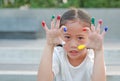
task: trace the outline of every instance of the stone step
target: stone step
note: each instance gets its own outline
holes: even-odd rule
[[[25,47],[21,48],[17,49],[19,48],[12,48],[14,49],[10,48],[0,49],[0,64],[37,64],[41,61],[40,60],[42,53],[43,48],[23,48]],[[105,61],[107,65],[111,64],[112,65],[120,65],[120,58],[119,60],[120,56],[120,52],[119,48],[118,50],[108,49],[110,50],[106,49],[105,52]]]
[[[45,44],[45,39],[41,39],[39,40],[7,40],[0,40],[0,81],[36,81],[37,79],[37,72],[40,61],[40,60],[42,53],[43,48]],[[115,42],[113,43],[105,43],[105,61],[107,66],[106,71],[107,69],[107,81],[119,81],[120,79],[120,61],[120,53],[119,55],[120,49],[120,44]]]
[[[17,71],[21,72],[19,71],[24,72],[37,72],[39,67],[39,64],[0,64],[0,71],[1,73],[0,74],[4,74],[5,73],[6,74],[8,72],[13,72],[11,71],[15,72]],[[118,75],[120,76],[120,65],[106,65],[106,72],[108,73],[106,73],[108,76],[115,75],[115,76]],[[19,74],[19,73],[18,72],[18,74]]]
[[[37,81],[37,71],[0,71],[0,81]],[[120,74],[118,75],[107,75],[107,81],[119,81],[120,79]],[[7,78],[6,79],[6,77],[7,77]]]

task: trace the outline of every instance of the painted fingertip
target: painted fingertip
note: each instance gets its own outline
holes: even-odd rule
[[[87,31],[87,29],[85,28],[83,28],[83,31]]]
[[[52,15],[51,19],[53,20],[55,17],[55,15]]]
[[[60,20],[61,16],[59,14],[57,17],[57,20]]]
[[[64,32],[67,32],[67,28],[65,27],[63,28]]]
[[[102,25],[103,21],[102,19],[99,19],[98,23],[101,25]]]
[[[91,19],[91,24],[95,25],[95,18],[93,16]]]
[[[105,32],[109,31],[108,30],[108,26],[105,26],[104,29]]]
[[[79,45],[78,48],[80,50],[82,50],[83,49],[87,47],[84,45]]]
[[[42,27],[45,27],[45,21],[42,21]]]

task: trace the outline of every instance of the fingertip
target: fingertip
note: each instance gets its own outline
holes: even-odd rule
[[[89,29],[91,28],[85,27],[81,30],[84,32],[88,33],[89,34],[91,30]]]
[[[98,22],[101,26],[103,24],[103,20],[101,19],[100,18]]]
[[[57,18],[57,20],[60,20],[61,19],[61,15],[58,15]]]
[[[108,26],[105,26],[104,29],[105,32],[109,31],[108,30]]]
[[[81,29],[84,31],[87,31],[87,29],[85,28]]]
[[[51,20],[55,19],[55,15],[52,15],[51,18]]]
[[[104,29],[103,33],[102,31],[102,36],[104,37],[108,30],[108,26],[105,26]]]
[[[95,18],[93,16],[91,19],[91,24],[95,25]]]
[[[67,27],[66,26],[63,28],[64,32],[67,32]]]
[[[60,27],[61,31],[67,32],[67,27],[63,25],[62,27],[61,25],[61,29]]]
[[[42,21],[41,23],[42,27],[45,27],[45,21]]]

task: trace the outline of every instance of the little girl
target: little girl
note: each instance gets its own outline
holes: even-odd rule
[[[51,27],[49,30],[47,26],[44,21],[43,23],[43,27],[46,33],[46,44],[44,48],[43,53],[41,60],[39,69],[38,74],[38,81],[54,81],[52,80],[59,81],[106,81],[105,67],[104,58],[104,53],[103,40],[105,33],[105,31],[104,30],[101,34],[100,31],[100,23],[95,30],[95,26],[92,24],[91,23],[91,18],[88,14],[88,13],[83,10],[79,9],[70,9],[61,16],[63,17],[58,16],[57,19],[53,19],[51,22]],[[80,45],[84,45],[86,47],[82,49],[78,49],[79,44]],[[65,43],[62,47],[58,46],[58,44],[62,44],[62,41],[66,42]],[[63,29],[66,28],[66,30]]]

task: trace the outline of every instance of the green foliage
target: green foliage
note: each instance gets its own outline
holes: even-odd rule
[[[4,0],[0,0],[0,7],[7,8],[20,8],[18,7],[22,6],[26,4],[29,4],[31,8],[54,8],[52,7],[57,8],[66,8],[73,7],[80,8],[78,7],[87,8],[120,8],[120,0],[68,0],[68,2],[67,3],[63,3],[62,0],[14,0],[14,4],[11,3],[10,0],[7,0],[10,2],[6,5],[4,4]]]
[[[43,0],[45,1],[41,0],[31,0],[31,5],[30,3],[31,7],[35,8],[39,7],[46,8],[47,6],[47,8],[51,7],[55,7],[57,3],[56,4],[56,0]]]

